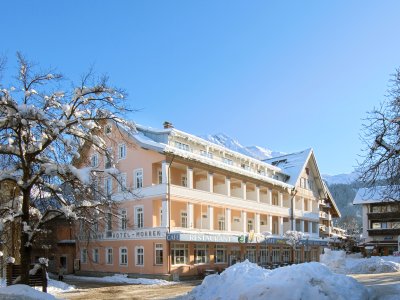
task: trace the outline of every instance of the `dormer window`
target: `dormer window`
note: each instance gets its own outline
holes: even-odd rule
[[[241,164],[241,168],[246,170],[250,170],[250,166],[246,164]]]
[[[223,158],[223,162],[226,164],[231,165],[233,165],[233,161],[232,160],[227,158]]]
[[[200,153],[202,156],[207,157],[211,159],[213,158],[213,153],[205,151],[206,150],[201,150]]]
[[[175,141],[175,147],[182,150],[186,151],[190,151],[190,148],[188,144],[180,143],[182,142]]]

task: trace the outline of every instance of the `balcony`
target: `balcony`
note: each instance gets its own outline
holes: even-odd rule
[[[367,214],[369,220],[383,220],[387,221],[396,220],[400,220],[400,212],[390,212],[376,213],[372,212]]]
[[[234,206],[235,207],[245,209],[249,209],[257,211],[267,211],[271,213],[284,216],[289,218],[289,208],[274,205],[270,205],[265,203],[248,200],[244,200],[240,198],[209,192],[195,189],[192,189],[176,185],[170,185],[170,193],[172,197],[176,198],[180,198],[187,201],[188,200],[200,201],[206,203],[221,205],[228,207]]]
[[[368,232],[369,236],[380,235],[400,235],[400,228],[396,228],[398,229],[368,229]]]

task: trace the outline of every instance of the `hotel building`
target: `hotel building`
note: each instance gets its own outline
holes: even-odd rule
[[[83,236],[78,237],[77,250],[81,273],[127,273],[133,276],[197,276],[213,270],[219,271],[236,262],[246,259],[261,265],[273,265],[305,261],[318,261],[322,247],[327,245],[327,241],[320,238],[321,206],[328,196],[327,189],[322,180],[312,149],[263,161],[252,158],[174,128],[168,123],[160,130],[137,125],[135,133],[109,123],[102,134],[117,158],[116,168],[121,172],[118,185],[110,176],[102,184],[104,188],[118,204],[118,218],[110,213],[109,219],[97,225],[96,232],[88,240]],[[306,234],[294,252],[287,244],[283,234],[289,230],[301,231]],[[92,166],[107,167],[107,160],[90,148],[84,156]],[[133,189],[134,195],[127,193],[124,189]],[[339,210],[334,206],[336,216]]]
[[[366,249],[374,250],[373,255],[391,255],[396,251],[400,251],[400,201],[398,200],[388,199],[385,194],[385,186],[379,186],[374,188],[363,188],[359,189],[353,201],[353,205],[362,205],[362,223],[363,233],[362,231],[363,242],[362,246]]]

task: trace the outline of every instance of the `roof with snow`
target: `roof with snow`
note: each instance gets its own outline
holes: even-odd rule
[[[263,161],[278,167],[281,168],[284,173],[290,176],[290,177],[287,183],[294,186],[296,183],[301,173],[305,168],[310,156],[313,152],[312,148],[310,148],[305,150],[298,152],[280,156],[268,159],[263,160]]]
[[[353,201],[353,205],[360,204],[378,203],[385,202],[400,201],[400,194],[396,197],[388,197],[388,192],[389,194],[390,190],[388,186],[376,186],[378,187],[366,188],[360,188],[357,193]],[[396,199],[398,200],[393,200]]]

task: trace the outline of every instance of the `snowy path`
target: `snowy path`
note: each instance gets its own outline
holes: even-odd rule
[[[391,300],[400,299],[400,271],[395,273],[368,274],[364,274],[350,275],[354,278],[367,287],[371,290],[371,295],[373,296],[372,300]]]

